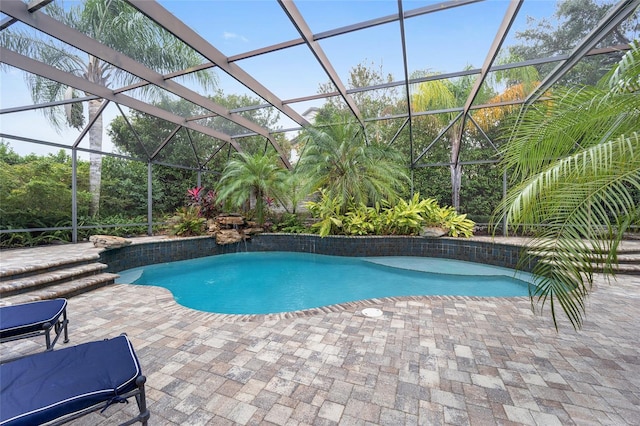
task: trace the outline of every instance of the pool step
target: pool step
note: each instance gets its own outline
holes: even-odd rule
[[[0,267],[0,283],[5,281],[28,277],[46,272],[52,272],[73,267],[90,264],[99,261],[100,257],[98,253],[77,254],[71,257],[61,255],[55,256],[43,253],[40,257],[34,248],[34,256],[24,260],[19,263],[15,263]],[[64,249],[60,248],[60,252],[63,253]]]
[[[41,288],[37,290],[29,291],[6,297],[3,296],[0,300],[0,305],[4,306],[34,301],[59,298],[69,298],[109,284],[113,284],[118,275],[109,273],[103,273],[94,275]]]
[[[119,275],[105,272],[106,265],[95,261],[95,256],[74,259],[68,259],[52,264],[47,264],[17,268],[10,270],[3,270],[0,276],[0,306],[62,297],[67,298],[113,283]]]

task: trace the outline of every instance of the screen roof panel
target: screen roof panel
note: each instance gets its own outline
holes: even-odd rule
[[[398,15],[398,5],[396,1],[364,1],[362,0],[350,1],[305,0],[296,3],[303,16],[314,33],[318,33],[334,29],[339,27],[343,27],[381,17],[394,14]]]
[[[248,1],[226,0],[205,1],[199,0],[160,0],[159,3],[215,46],[227,56],[231,56],[300,37],[292,26],[276,1]],[[277,31],[269,30],[278,27]]]
[[[75,29],[35,23],[47,9],[20,15],[19,19],[48,33],[57,28],[55,36],[77,46],[76,53],[87,52],[117,64],[126,75],[137,81],[149,81],[170,92],[169,98],[182,97],[204,109],[231,118],[233,128],[243,127],[243,132],[260,134],[262,138],[275,128],[292,128],[307,124],[302,115],[311,107],[331,103],[369,121],[376,120],[375,113],[358,106],[368,92],[378,97],[384,90],[378,86],[369,91],[353,91],[359,84],[350,81],[350,70],[362,63],[381,65],[384,73],[391,73],[394,81],[384,83],[396,90],[401,98],[406,97],[406,91],[400,28],[404,23],[410,78],[420,76],[419,71],[444,73],[443,77],[452,83],[471,65],[470,77],[488,76],[480,89],[481,95],[488,91],[494,73],[480,70],[488,55],[510,3],[505,0],[401,1],[405,19],[398,19],[398,1],[389,0],[381,1],[338,0],[332,1],[179,0],[125,0],[123,4],[129,3],[145,15],[144,22],[161,24],[198,57],[201,68],[217,64],[209,69],[217,75],[219,86],[210,90],[200,90],[185,77],[173,77],[184,71],[175,67],[146,69],[139,63],[132,64],[125,49],[115,55],[106,49],[110,42],[101,45],[91,41],[74,39]],[[510,47],[524,41],[516,35],[532,26],[526,19],[532,17],[535,23],[546,19],[554,22],[559,3],[554,1],[524,0],[492,67],[500,63],[517,64],[529,58],[515,59],[507,57]],[[233,107],[230,115],[203,98],[217,95],[219,89],[226,95],[246,95],[252,104],[274,104],[273,111],[281,111],[281,122],[262,126],[248,110],[238,110],[235,122]],[[579,71],[582,52],[578,51],[574,62],[567,61],[567,69],[577,64],[576,70],[551,71],[563,62],[552,62],[547,55],[581,48],[584,36],[567,36],[560,49],[552,52],[528,52],[534,61],[548,62],[546,68],[540,67],[540,80],[547,79],[549,87],[575,78]],[[186,117],[179,115],[170,115],[148,103],[153,100],[140,93],[127,100],[116,83],[100,87],[80,84],[76,86],[112,101],[162,117],[176,125]],[[466,101],[478,105],[484,101],[466,85],[453,109],[460,109]],[[5,0],[1,4],[3,13],[0,17],[12,17],[17,6],[28,9],[22,1]],[[319,86],[332,80],[330,93],[339,97],[327,100],[319,98]],[[634,38],[639,31],[637,14],[626,22]],[[2,107],[19,105],[3,91]],[[63,84],[76,84],[80,77],[60,76]],[[82,0],[64,1],[65,9],[82,5]],[[44,75],[53,79],[61,75],[48,69]],[[589,46],[610,47],[606,40]],[[435,111],[419,110],[418,117]],[[402,114],[409,114],[404,100]],[[209,137],[225,136],[207,131]],[[9,66],[3,69],[3,79],[10,70]],[[9,27],[16,28],[26,24],[18,22]],[[291,13],[293,2],[299,13]],[[310,29],[298,32],[302,24]],[[600,26],[597,22],[589,25],[595,29]],[[194,119],[184,125],[198,124]],[[19,62],[6,61],[10,66]],[[37,71],[47,70],[36,65]]]
[[[508,1],[489,1],[466,5],[461,7],[439,11],[411,18],[405,20],[407,53],[409,73],[420,70],[443,73],[459,72],[469,66],[476,68],[481,67],[507,9]]]
[[[401,35],[399,26],[397,22],[378,26],[325,39],[318,41],[344,84],[347,88],[362,87],[362,84],[350,84],[351,71],[360,65],[372,68],[384,75],[391,74],[394,80],[403,80],[404,71]],[[370,85],[377,84],[373,81]]]
[[[235,63],[241,67],[259,81],[282,100],[302,97],[317,93],[317,88],[319,84],[326,82],[328,78],[316,59],[306,45],[300,45],[268,54],[245,59]]]

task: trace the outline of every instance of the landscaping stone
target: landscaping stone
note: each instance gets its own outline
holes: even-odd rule
[[[235,243],[243,241],[246,237],[237,230],[233,229],[227,229],[223,230],[219,230],[216,234],[216,244],[223,245]]]
[[[420,235],[424,237],[441,237],[447,234],[446,230],[440,227],[424,227]]]
[[[235,216],[229,215],[231,216],[218,216],[217,219],[218,223],[222,225],[233,226],[241,226],[245,224],[245,219],[241,216]]]
[[[89,237],[89,241],[93,243],[95,248],[105,248],[109,249],[122,247],[131,244],[131,240],[116,236],[102,235],[94,235]]]

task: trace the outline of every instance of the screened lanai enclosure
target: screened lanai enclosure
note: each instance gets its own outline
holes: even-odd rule
[[[366,145],[381,145],[394,152],[409,178],[403,196],[420,193],[469,216],[478,223],[486,223],[513,183],[501,163],[502,150],[522,110],[546,103],[557,88],[596,85],[640,38],[639,0],[608,1],[604,0],[456,0],[304,1],[144,0],[1,0],[1,36],[0,179],[3,242],[39,231],[77,241],[85,234],[128,226],[149,233],[184,203],[187,191],[197,187],[213,190],[233,153],[274,153],[282,167],[294,172],[305,153],[304,132],[351,122]]]

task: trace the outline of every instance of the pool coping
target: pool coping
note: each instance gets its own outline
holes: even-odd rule
[[[433,295],[397,296],[381,297],[340,303],[319,307],[293,311],[263,314],[231,314],[202,311],[188,307],[177,302],[170,291],[164,287],[149,285],[119,283],[115,285],[152,288],[165,294],[156,298],[156,301],[161,308],[183,316],[186,310],[200,320],[204,318],[215,321],[228,322],[265,322],[307,317],[349,311],[372,320],[381,320],[386,318],[387,314],[382,307],[388,303],[405,302],[409,303],[414,302],[421,304],[428,300],[451,301],[486,301],[495,300],[530,301],[527,296],[511,296],[507,297],[491,296],[447,296]],[[363,309],[372,307],[382,309],[384,313],[382,317],[376,318],[367,317],[361,313]]]

